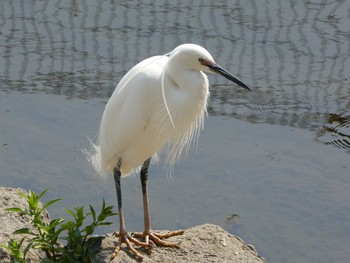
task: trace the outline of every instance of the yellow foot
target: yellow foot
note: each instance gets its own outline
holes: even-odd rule
[[[133,253],[136,258],[142,261],[143,260],[143,256],[135,249],[131,243],[134,243],[135,245],[144,247],[147,249],[151,248],[150,247],[150,244],[144,242],[140,242],[140,241],[131,236],[129,236],[126,232],[121,234],[116,233],[115,236],[119,237],[118,243],[113,253],[110,258],[110,261],[112,261],[117,255],[121,249],[122,242],[123,243],[125,243],[128,249]]]
[[[173,231],[162,234],[161,233],[149,232],[138,232],[132,233],[133,238],[134,237],[142,238],[144,239],[146,244],[150,244],[149,249],[155,246],[163,246],[168,247],[179,248],[179,243],[173,243],[168,241],[162,240],[173,236],[181,235],[185,232],[182,230],[176,230],[178,231]]]
[[[179,243],[173,243],[168,241],[162,240],[173,236],[181,235],[185,232],[182,229],[177,231],[173,231],[165,233],[164,234],[151,232],[148,233],[144,232],[140,232],[132,233],[132,237],[126,233],[118,234],[119,233],[114,234],[119,237],[118,243],[113,253],[110,258],[111,261],[116,257],[121,248],[122,243],[126,244],[127,248],[133,253],[135,257],[141,261],[143,260],[143,256],[135,249],[131,243],[133,243],[137,246],[145,247],[150,254],[153,247],[160,246],[179,248]],[[142,238],[146,241],[142,242],[134,237]]]

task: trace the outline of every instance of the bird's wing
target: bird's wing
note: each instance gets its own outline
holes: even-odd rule
[[[154,111],[154,107],[161,97],[160,86],[160,80],[164,65],[168,58],[164,56],[155,56],[141,62],[131,69],[122,79],[115,90],[106,106],[102,119],[100,128],[99,141],[101,148],[101,155],[105,163],[116,162],[115,157],[117,155],[121,156],[127,152],[131,155],[130,152],[139,148],[140,144],[148,139],[143,137],[145,136],[145,131]]]
[[[124,88],[128,87],[128,83],[134,79],[137,75],[143,72],[152,72],[152,68],[153,70],[157,64],[164,64],[164,61],[168,61],[168,57],[164,56],[154,56],[149,58],[148,58],[140,62],[127,72],[118,84],[114,92],[115,93],[121,92]]]

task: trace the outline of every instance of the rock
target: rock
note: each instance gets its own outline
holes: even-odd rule
[[[265,261],[258,255],[255,250],[245,243],[239,238],[227,232],[222,228],[218,226],[210,224],[204,224],[185,230],[183,235],[166,239],[173,242],[180,242],[180,249],[167,248],[163,247],[157,247],[153,249],[151,255],[148,255],[145,250],[141,249],[140,250],[144,256],[144,263],[158,262],[177,263],[196,263],[200,262],[207,263],[226,263],[261,263]],[[111,235],[108,235],[102,239],[102,246],[103,248],[100,254],[99,262],[109,262],[109,258],[114,249],[116,238]],[[122,263],[137,262],[126,249],[122,249],[113,262],[116,263]]]
[[[180,242],[180,249],[161,247],[155,247],[150,255],[142,248],[137,248],[144,256],[144,263],[156,262],[177,263],[195,263],[199,262],[208,263],[226,263],[236,263],[260,263],[265,262],[257,253],[254,247],[245,243],[239,238],[227,232],[222,228],[218,226],[209,224],[202,225],[187,229],[183,235],[170,238],[168,240],[174,242]],[[11,234],[15,230],[24,227],[30,227],[28,218],[17,213],[10,213],[4,210],[10,207],[26,207],[26,201],[18,193],[21,189],[5,188],[0,188],[0,218],[1,222],[0,229],[0,244],[5,244],[12,238],[20,239],[20,236]],[[103,236],[94,236],[97,246],[100,250],[98,255],[99,263],[109,262],[110,256],[113,252],[117,239],[113,234],[107,234]],[[116,258],[111,262],[120,263],[138,262],[124,246]],[[42,252],[33,250],[29,254],[29,258],[34,262],[40,262],[39,258],[43,257]],[[0,249],[0,261],[6,263],[10,262],[10,257],[6,250]]]
[[[18,241],[24,236],[20,235],[16,235],[12,234],[15,230],[22,228],[27,227],[33,231],[34,230],[30,223],[30,217],[16,213],[5,211],[5,209],[14,207],[18,207],[23,208],[27,207],[27,202],[23,196],[19,195],[19,192],[25,192],[27,191],[17,188],[8,188],[0,187],[0,245],[7,245],[7,243],[11,238]],[[40,262],[39,259],[43,257],[44,253],[39,250],[31,249],[27,255],[29,259],[33,262]],[[7,251],[0,247],[0,262],[5,263],[11,262],[11,258]],[[44,212],[45,216],[45,220],[49,221],[48,214]],[[25,242],[23,247],[25,247],[27,243]]]

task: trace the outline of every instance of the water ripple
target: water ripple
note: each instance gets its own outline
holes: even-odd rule
[[[347,116],[343,115],[331,114],[329,118],[327,123],[323,126],[319,133],[318,140],[324,144],[333,146],[338,148],[345,149],[350,153],[350,115]]]
[[[263,100],[256,102],[256,106],[258,111],[264,112],[275,115],[297,114],[303,114],[311,111],[312,107],[310,103],[309,102],[291,98],[273,98],[271,99]]]

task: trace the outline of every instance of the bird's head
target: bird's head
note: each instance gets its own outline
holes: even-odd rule
[[[173,58],[179,61],[182,65],[186,65],[189,69],[206,72],[207,73],[215,73],[220,75],[224,77],[242,87],[250,91],[253,91],[250,87],[237,78],[215,62],[215,61],[209,52],[204,48],[198,45],[194,44],[183,44],[174,49],[169,55]]]

